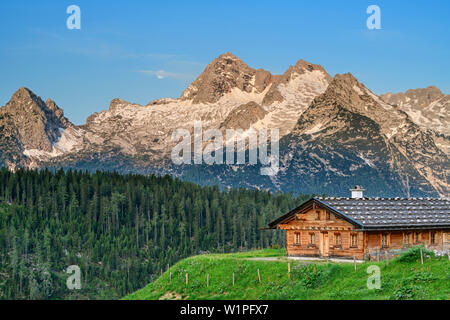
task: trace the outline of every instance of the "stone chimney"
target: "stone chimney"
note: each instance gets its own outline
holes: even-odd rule
[[[350,189],[351,193],[351,198],[356,199],[364,198],[363,197],[363,191],[366,191],[360,186],[356,185],[353,189]]]

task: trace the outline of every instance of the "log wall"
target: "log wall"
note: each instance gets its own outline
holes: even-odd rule
[[[340,257],[364,259],[364,233],[360,231],[356,231],[353,225],[343,220],[321,208],[314,208],[298,214],[294,219],[284,224],[280,224],[278,228],[286,230],[287,255],[292,256],[329,257]],[[356,237],[356,241],[355,246],[352,245],[352,236]]]
[[[373,252],[388,251],[392,249],[401,249],[422,244],[431,249],[444,250],[448,250],[450,243],[450,230],[422,230],[400,231],[389,231],[383,232],[379,231],[369,232],[358,231],[352,224],[321,208],[317,207],[313,207],[296,214],[292,219],[278,226],[281,229],[286,230],[286,247],[288,256],[331,257],[335,257],[365,259],[369,253]],[[434,243],[432,243],[432,234],[434,234]]]

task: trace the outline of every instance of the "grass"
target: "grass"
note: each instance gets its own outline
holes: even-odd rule
[[[425,253],[424,265],[420,264],[420,252],[418,248],[413,248],[406,254],[389,262],[388,266],[383,262],[369,262],[358,264],[356,272],[352,263],[334,263],[303,261],[290,261],[291,273],[288,278],[288,264],[284,250],[270,249],[242,253],[201,255],[184,259],[172,267],[159,278],[142,289],[125,297],[124,299],[140,300],[145,299],[207,299],[220,300],[281,299],[285,300],[306,299],[322,300],[327,299],[399,299],[431,299],[450,300],[450,277],[448,256],[436,257],[430,252]],[[366,286],[369,275],[366,270],[371,264],[380,267],[381,281],[381,288],[370,290]],[[253,257],[276,257],[275,261],[248,260]],[[231,284],[233,271],[235,275],[235,285]],[[208,288],[206,282],[208,273],[210,277]],[[188,273],[189,281],[186,286],[186,273]],[[259,268],[261,281],[260,283],[257,274]]]

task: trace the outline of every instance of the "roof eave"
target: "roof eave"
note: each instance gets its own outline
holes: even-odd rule
[[[301,204],[301,205],[290,211],[286,214],[282,216],[268,224],[268,229],[277,229],[278,225],[306,207],[312,202],[317,204],[323,208],[333,213],[339,217],[357,227],[363,228],[363,226],[361,223],[351,218],[342,212],[330,206],[326,203],[316,198],[313,197],[308,200]]]
[[[433,224],[435,225],[398,225],[376,226],[367,226],[367,225],[360,229],[362,231],[376,231],[389,230],[393,231],[402,230],[413,230],[434,229],[449,229],[450,225],[449,224],[439,225]]]

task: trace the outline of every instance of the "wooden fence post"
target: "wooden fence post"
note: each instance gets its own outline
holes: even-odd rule
[[[171,283],[172,276],[172,272],[171,271],[169,275],[170,283]]]
[[[234,287],[235,283],[235,276],[233,271],[232,276],[232,284]]]
[[[207,287],[209,287],[209,274],[207,274]]]
[[[357,257],[353,256],[354,270],[356,271],[357,270],[356,263],[356,258]]]
[[[288,278],[289,280],[291,276],[290,271],[291,273],[290,267],[290,263],[288,263]]]
[[[420,249],[421,261],[422,266],[423,264],[423,253],[422,249]]]
[[[188,273],[186,273],[186,285],[188,285]]]
[[[259,268],[257,269],[258,281],[261,283],[260,271]]]
[[[385,251],[386,266],[389,266],[389,259],[387,251]]]

